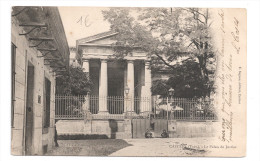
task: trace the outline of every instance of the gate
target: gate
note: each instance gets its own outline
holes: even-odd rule
[[[150,129],[150,120],[148,119],[133,119],[132,122],[132,137],[135,138],[145,138],[145,133],[147,129]]]
[[[145,133],[148,129],[149,130],[155,135],[152,137],[161,137],[161,135],[163,131],[164,130],[168,131],[168,124],[166,119],[151,119],[153,120],[147,119],[133,119],[132,122],[132,137],[135,138],[145,138]]]
[[[168,131],[168,123],[166,119],[154,119],[153,121],[152,119],[151,125],[152,123],[152,128],[154,131],[154,137],[161,137],[161,135],[163,131],[164,130]]]

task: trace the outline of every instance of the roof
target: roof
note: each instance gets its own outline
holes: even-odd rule
[[[19,23],[19,26],[23,28],[25,34],[23,34],[28,40],[32,46],[38,50],[44,55],[44,59],[55,59],[58,61],[52,61],[50,66],[62,66],[69,67],[69,54],[70,54],[66,36],[61,18],[57,7],[38,7],[20,6],[12,7],[12,18],[17,19]],[[35,26],[43,26],[37,28],[40,30],[34,30]],[[50,54],[46,54],[48,50],[52,52]]]
[[[77,43],[88,42],[89,42],[102,39],[105,38],[113,36],[118,34],[118,32],[110,31],[106,31],[108,32],[104,32],[94,35],[84,38],[77,40]]]

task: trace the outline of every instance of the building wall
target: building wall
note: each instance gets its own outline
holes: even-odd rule
[[[25,37],[18,34],[23,32],[18,26],[19,24],[14,17],[12,20],[12,29],[11,39],[12,43],[16,46],[16,58],[15,73],[16,71],[15,80],[15,92],[14,115],[14,123],[12,129],[11,146],[11,153],[14,155],[24,155],[25,135],[25,109],[26,105],[27,75],[27,67],[29,61],[34,67],[34,74],[33,107],[33,119],[34,117],[32,140],[32,155],[38,155],[43,154],[43,146],[48,144],[48,149],[53,146],[54,136],[54,129],[55,93],[55,79],[51,72],[50,68],[44,65],[44,58],[37,58],[37,55],[41,55],[37,50],[33,48],[29,48],[29,43]],[[51,93],[50,116],[50,126],[47,133],[43,135],[43,117],[44,85],[45,77],[49,79],[51,83]]]

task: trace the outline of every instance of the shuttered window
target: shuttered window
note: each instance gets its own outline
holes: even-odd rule
[[[43,126],[44,128],[48,128],[50,125],[50,111],[51,95],[51,81],[50,83],[49,79],[45,78],[45,85],[44,100],[44,112],[43,121],[44,125]]]

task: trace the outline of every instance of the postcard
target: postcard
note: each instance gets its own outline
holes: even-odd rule
[[[17,6],[13,6],[11,15],[12,96],[11,109],[11,155],[99,156],[157,156],[171,157],[175,156],[222,157],[246,157],[247,117],[247,10],[242,8],[196,8],[188,7],[184,8],[170,7],[159,8],[147,7],[105,7]]]

